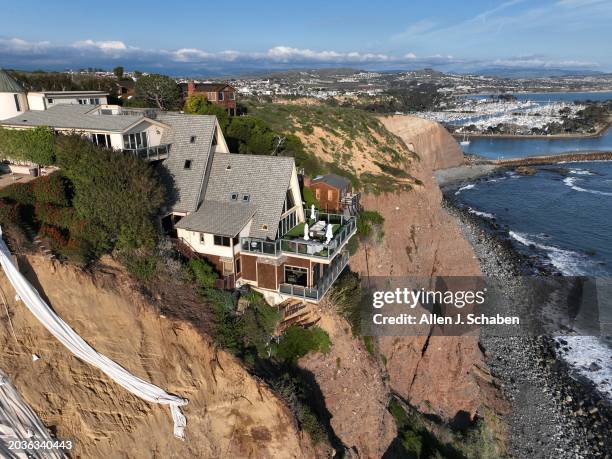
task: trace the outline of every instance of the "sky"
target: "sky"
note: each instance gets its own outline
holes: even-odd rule
[[[215,2],[125,1],[0,1],[0,68],[59,70],[86,67],[110,68],[121,64],[128,70],[154,71],[179,75],[218,74],[256,70],[333,66],[339,66],[377,70],[395,70],[431,67],[444,71],[472,71],[491,67],[564,69],[612,71],[612,0],[447,0],[441,1],[283,0]]]

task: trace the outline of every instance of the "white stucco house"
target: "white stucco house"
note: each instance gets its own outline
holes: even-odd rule
[[[63,104],[86,105],[104,105],[108,103],[108,93],[103,91],[55,91],[27,92],[9,75],[4,70],[0,69],[0,120],[11,118],[29,110],[43,111],[54,106]]]

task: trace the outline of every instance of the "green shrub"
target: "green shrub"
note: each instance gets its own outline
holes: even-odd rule
[[[325,353],[329,352],[331,342],[327,333],[319,327],[315,326],[307,329],[297,326],[291,326],[286,331],[281,338],[275,350],[275,355],[280,359],[289,362],[295,363],[300,358],[311,352],[321,352]]]
[[[15,160],[26,161],[41,165],[51,165],[55,163],[55,136],[52,130],[47,127],[40,126],[32,129],[8,129],[0,127],[0,157]]]
[[[381,227],[384,222],[384,218],[381,214],[376,211],[363,210],[358,214],[357,223],[357,234],[361,239],[365,239],[369,237],[373,231],[373,227]]]
[[[15,183],[11,184],[0,190],[0,198],[4,198],[10,201],[25,205],[33,205],[35,201],[32,186],[32,181],[27,183]]]
[[[223,132],[226,132],[228,126],[229,126],[230,119],[226,110],[220,106],[212,103],[207,100],[206,97],[199,95],[191,95],[186,100],[183,108],[186,114],[211,115],[215,115]]]
[[[85,240],[74,238],[70,238],[66,244],[56,249],[60,255],[72,262],[81,265],[86,265],[90,261],[91,255],[90,245]]]
[[[321,208],[321,204],[317,201],[313,192],[310,188],[304,186],[303,191],[303,196],[305,203],[305,207],[310,210],[311,205],[315,205],[317,209]]]
[[[59,172],[55,172],[50,175],[38,178],[32,182],[32,189],[35,202],[53,204],[59,206],[69,206],[69,200],[66,191],[66,180]]]
[[[19,204],[14,202],[8,202],[2,198],[0,201],[0,223],[4,224],[17,222],[19,218],[19,207],[18,209]]]
[[[242,298],[248,300],[249,304],[243,314],[238,320],[238,324],[243,337],[243,344],[247,349],[252,348],[260,358],[264,358],[268,357],[269,347],[270,340],[274,332],[276,326],[280,319],[280,314],[276,309],[268,305],[260,293],[252,292]]]
[[[62,207],[47,203],[37,202],[34,206],[34,214],[37,220],[44,223],[66,229],[70,229],[75,218],[75,213],[73,208],[67,207]]]
[[[194,258],[189,261],[189,267],[192,273],[197,284],[202,288],[209,289],[215,287],[215,282],[219,277],[212,266],[206,261],[202,259],[198,258]]]
[[[119,258],[130,273],[136,278],[141,281],[146,281],[152,279],[156,273],[159,259],[156,255],[148,252],[149,251],[136,250],[132,251],[127,251],[120,254]]]
[[[215,289],[207,289],[203,292],[212,305],[213,311],[215,315],[215,340],[218,345],[236,354],[240,354],[243,349],[243,335],[240,326],[234,313],[235,307],[233,296],[228,292]]]
[[[363,294],[360,280],[357,274],[349,271],[342,273],[333,286],[329,293],[329,301],[334,305],[336,310],[350,323],[353,335],[358,336],[361,330],[361,319],[362,315],[361,311]]]

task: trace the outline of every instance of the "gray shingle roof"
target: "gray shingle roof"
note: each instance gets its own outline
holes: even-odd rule
[[[330,173],[313,179],[311,183],[317,183],[321,182],[326,183],[336,188],[343,189],[350,187],[351,183],[349,179],[336,174]]]
[[[209,182],[205,195],[205,200],[232,203],[232,193],[238,193],[238,202],[242,202],[245,195],[249,195],[249,202],[256,209],[250,231],[250,237],[275,239],[276,233],[284,202],[294,167],[294,159],[286,157],[215,153],[213,158]]]
[[[175,226],[178,228],[232,237],[236,236],[247,224],[256,211],[256,207],[248,203],[236,202],[232,202],[204,201],[197,211],[181,219]]]
[[[0,69],[0,92],[17,93],[21,93],[25,91],[12,77],[7,74],[4,70]]]
[[[175,113],[160,112],[156,119],[161,122],[171,127],[163,133],[161,143],[172,143],[169,157],[163,162],[158,170],[172,191],[169,205],[174,212],[194,212],[198,208],[208,160],[216,125],[216,117],[205,115],[190,115]],[[185,168],[185,161],[190,161],[190,169]],[[191,143],[191,136],[195,136],[195,142]]]
[[[96,108],[91,105],[69,104],[59,104],[46,110],[29,110],[15,117],[3,120],[0,124],[15,126],[48,126],[53,128],[66,129],[81,129],[103,131],[122,132],[136,122],[144,119],[143,116],[133,115],[98,115],[90,112]]]

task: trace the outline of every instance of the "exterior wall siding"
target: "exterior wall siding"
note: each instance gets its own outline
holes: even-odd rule
[[[338,210],[340,201],[340,190],[329,185],[325,183],[314,183],[309,186],[323,210]]]
[[[243,279],[255,282],[257,281],[257,256],[253,256],[242,253],[240,256],[241,260],[242,268],[241,266],[242,274]]]

